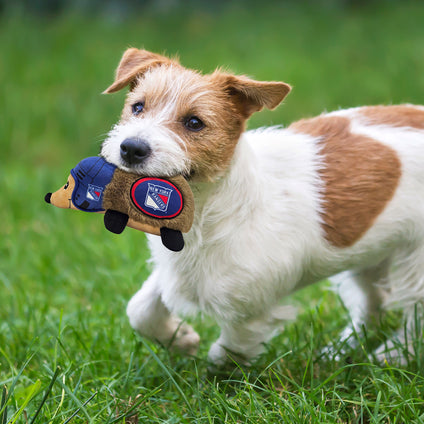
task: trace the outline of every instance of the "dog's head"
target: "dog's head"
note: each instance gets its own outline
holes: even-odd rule
[[[200,180],[210,180],[219,175],[228,167],[238,140],[245,127],[246,120],[255,112],[265,107],[271,109],[279,105],[290,90],[290,86],[282,82],[263,82],[255,81],[244,76],[237,76],[218,70],[207,76],[185,68],[176,60],[143,50],[132,48],[125,52],[117,68],[115,81],[104,93],[113,93],[129,85],[129,91],[120,120],[110,132],[103,144],[101,154],[110,162],[125,170],[155,176],[170,176],[181,174]]]

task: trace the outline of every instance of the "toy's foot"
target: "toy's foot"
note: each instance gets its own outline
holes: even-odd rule
[[[106,210],[104,217],[104,222],[106,229],[113,233],[118,234],[122,233],[126,226],[129,218],[129,216],[120,212],[113,210]]]
[[[173,251],[177,252],[182,250],[184,246],[184,240],[181,231],[174,230],[164,227],[163,226],[160,230],[161,237],[163,245],[172,251]]]

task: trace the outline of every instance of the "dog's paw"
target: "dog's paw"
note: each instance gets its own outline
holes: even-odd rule
[[[389,340],[388,342],[381,345],[374,351],[375,359],[382,365],[393,365],[406,366],[408,362],[406,355],[408,355],[408,351],[405,347],[398,343],[394,343],[393,341]]]
[[[331,343],[327,345],[321,349],[321,355],[329,359],[331,359],[337,362],[349,362],[350,358],[349,354],[353,351],[357,350],[360,346],[354,330],[352,327],[346,327],[339,335],[335,340],[336,343]]]
[[[247,357],[240,353],[230,351],[223,346],[217,341],[211,345],[208,355],[208,359],[212,366],[210,369],[218,369],[230,367],[233,367],[237,365],[249,367],[251,363]]]
[[[195,355],[198,349],[200,341],[200,337],[189,324],[183,323],[179,325],[176,333],[168,345],[171,350],[175,350],[188,355]]]
[[[221,367],[225,365],[228,361],[229,359],[227,355],[227,352],[224,347],[217,342],[216,342],[212,344],[208,353],[208,359],[213,365],[217,367]]]
[[[334,360],[334,361],[338,362],[342,361],[346,354],[346,353],[345,349],[340,350],[335,347],[334,345],[330,344],[321,349],[320,354],[321,356],[326,358],[330,360]]]

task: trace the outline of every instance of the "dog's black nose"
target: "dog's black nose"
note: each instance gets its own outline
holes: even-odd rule
[[[47,203],[51,203],[51,201],[52,193],[48,193],[44,196],[46,197],[44,198]]]
[[[120,148],[120,153],[121,157],[127,164],[131,165],[135,165],[139,164],[145,160],[149,156],[151,152],[151,148],[147,142],[141,139],[137,138],[127,138],[121,143]]]

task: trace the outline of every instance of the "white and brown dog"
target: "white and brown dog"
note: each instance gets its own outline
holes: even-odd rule
[[[344,303],[350,311],[354,328],[359,328],[381,307],[402,307],[410,327],[413,323],[414,304],[424,301],[424,107],[410,105],[366,107],[342,110],[297,122],[285,129],[276,127],[245,132],[245,121],[256,111],[275,108],[290,91],[290,86],[281,82],[261,82],[219,71],[206,75],[185,68],[176,61],[144,50],[128,49],[118,66],[115,82],[104,92],[111,93],[130,86],[120,122],[113,128],[102,146],[101,155],[120,168],[154,176],[183,174],[189,181],[195,196],[195,219],[182,252],[174,253],[163,247],[159,237],[148,237],[155,269],[129,303],[127,311],[131,325],[142,335],[190,353],[197,351],[199,335],[176,315],[201,311],[214,317],[221,327],[221,336],[210,348],[209,357],[216,364],[225,363],[229,351],[248,359],[258,355],[284,319],[291,315],[291,308],[279,305],[280,299],[300,288],[333,275]]]

